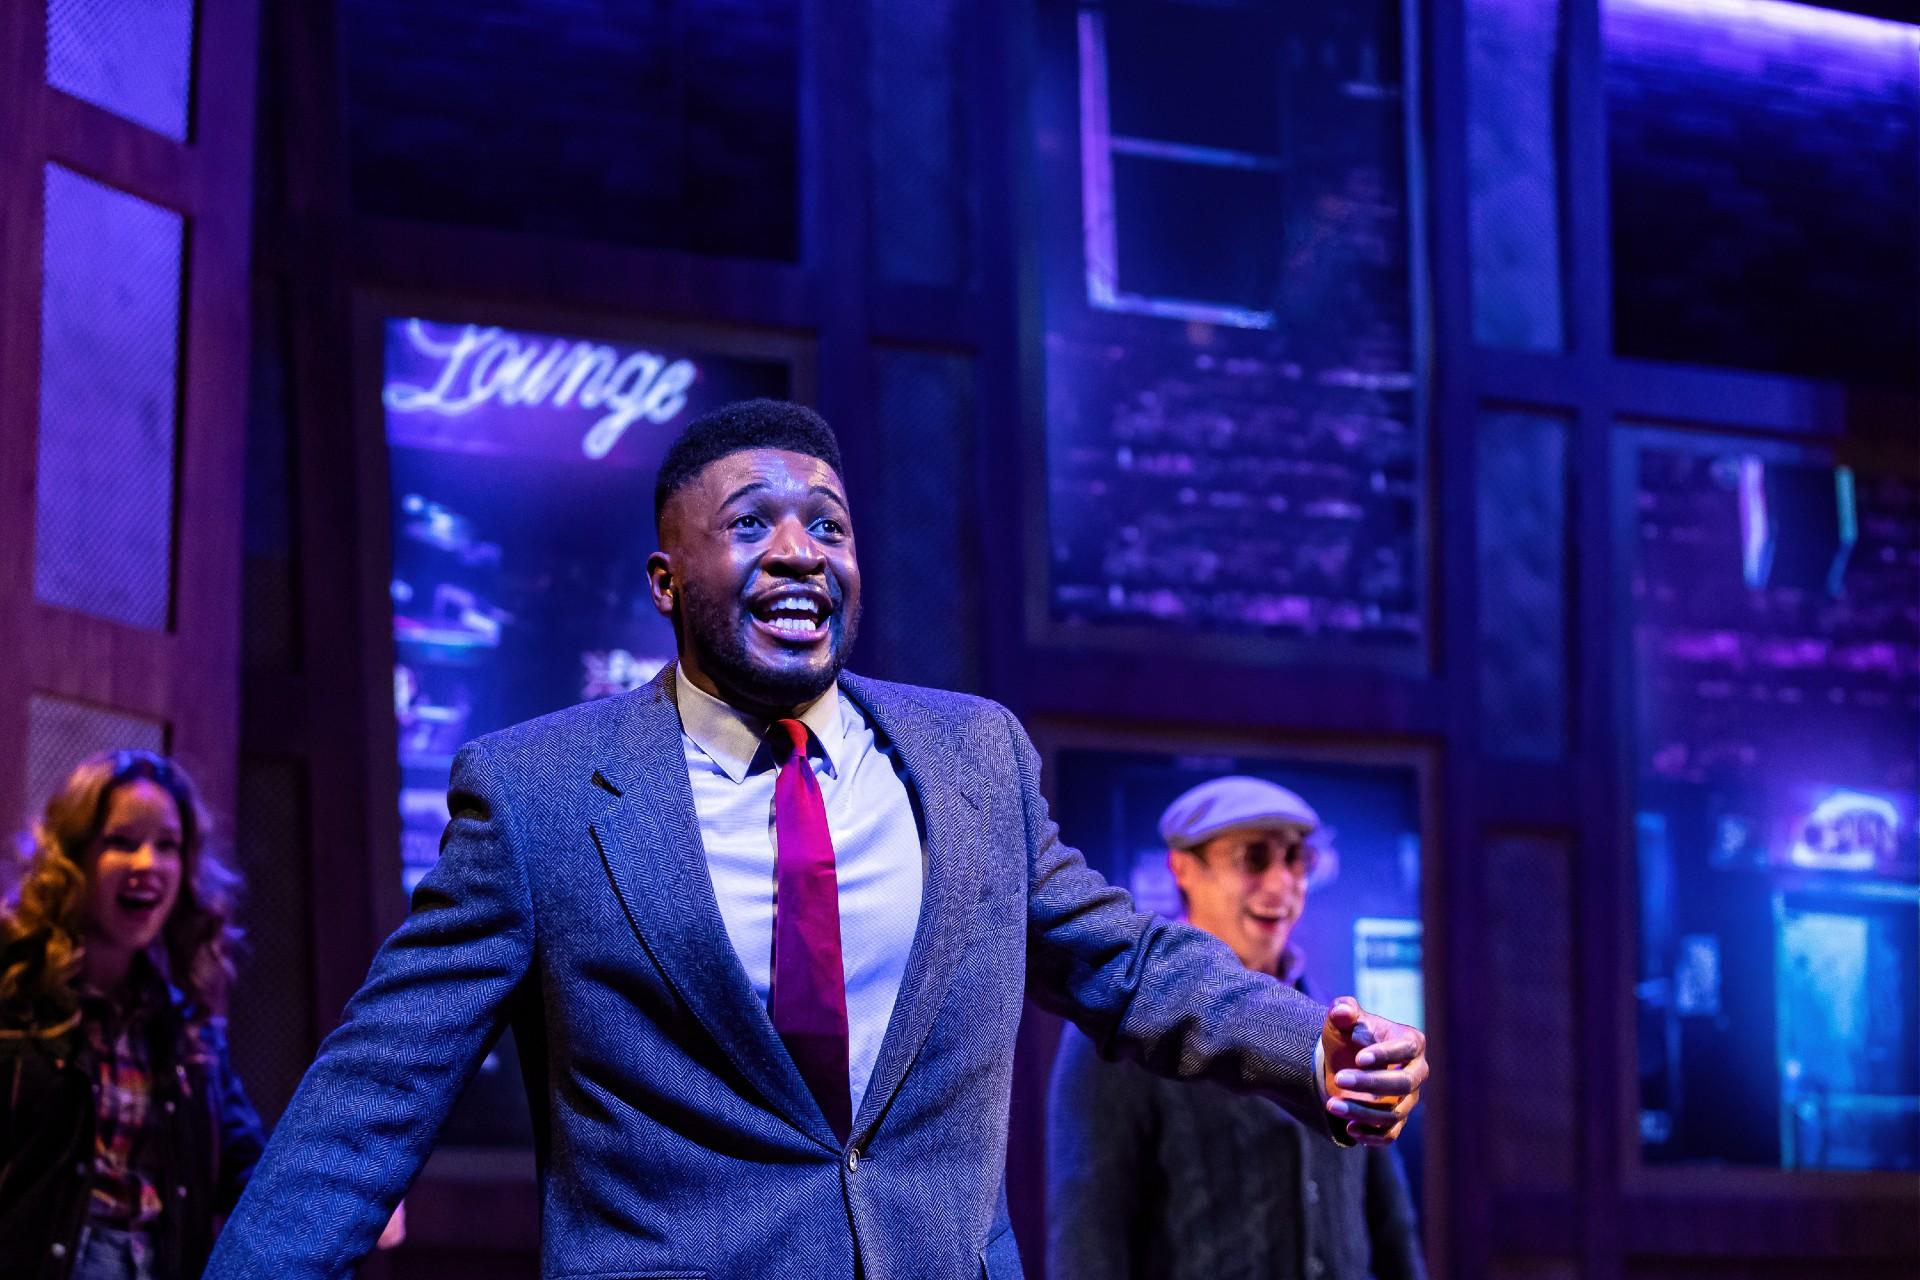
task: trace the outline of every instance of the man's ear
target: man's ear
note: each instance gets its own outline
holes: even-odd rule
[[[671,618],[674,614],[676,594],[676,585],[670,557],[663,551],[655,551],[648,558],[646,566],[651,597],[657,611],[663,616]]]
[[[1183,855],[1181,851],[1169,849],[1167,855],[1168,868],[1184,900],[1190,891],[1189,881],[1193,875],[1194,871],[1190,858]]]

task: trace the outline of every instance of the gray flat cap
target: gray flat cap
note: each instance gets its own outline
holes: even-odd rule
[[[1244,828],[1267,829],[1296,826],[1312,831],[1321,824],[1316,811],[1294,791],[1262,779],[1237,774],[1209,780],[1188,790],[1171,803],[1160,818],[1159,831],[1168,848],[1191,849],[1225,831]]]

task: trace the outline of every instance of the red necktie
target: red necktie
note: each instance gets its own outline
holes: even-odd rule
[[[770,1002],[770,1018],[837,1136],[844,1142],[850,1134],[849,1038],[835,859],[822,794],[808,759],[809,730],[799,720],[778,720],[771,742],[776,758],[783,756],[775,785],[776,885],[773,961]]]

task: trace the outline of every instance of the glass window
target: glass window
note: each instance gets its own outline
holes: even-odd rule
[[[1909,389],[1920,384],[1920,27],[1781,0],[1607,0],[1603,7],[1611,204],[1615,351],[1622,355],[1765,370]]]
[[[1414,230],[1409,200],[1402,12],[1397,4],[1309,6],[1147,4],[1042,8],[1038,117],[1046,401],[1046,626],[1084,638],[1100,627],[1113,644],[1152,646],[1143,627],[1214,633],[1237,654],[1233,641],[1340,637],[1417,661],[1424,630],[1421,535],[1423,434],[1412,301]]]
[[[1639,452],[1634,479],[1633,615],[1637,840],[1640,872],[1639,1047],[1642,1146],[1650,1164],[1721,1163],[1839,1169],[1920,1169],[1920,722],[1920,487],[1908,480],[1868,475],[1804,454],[1650,444]]]

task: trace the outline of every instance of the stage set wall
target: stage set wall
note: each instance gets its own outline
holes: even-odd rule
[[[1035,83],[1043,27],[1063,10],[1034,0],[670,4],[560,43],[543,32],[583,7],[440,0],[178,0],[187,40],[166,84],[131,104],[69,76],[72,5],[0,5],[0,813],[24,816],[74,757],[109,745],[166,748],[195,769],[248,877],[251,956],[233,1014],[236,1055],[271,1120],[401,913],[380,320],[399,315],[503,316],[539,332],[659,334],[778,358],[842,436],[870,607],[856,670],[983,693],[1014,708],[1051,760],[1063,746],[1110,741],[1407,764],[1422,780],[1426,1011],[1434,1046],[1423,1172],[1428,1250],[1437,1275],[1522,1280],[1841,1276],[1913,1261],[1920,1244],[1912,1176],[1651,1165],[1642,1159],[1636,1074],[1634,784],[1620,508],[1643,436],[1848,458],[1913,477],[1920,405],[1911,382],[1655,356],[1619,324],[1616,249],[1601,0],[1410,5],[1411,176],[1420,390],[1419,640],[1387,661],[1334,637],[1226,646],[1115,642],[1046,620],[1043,307]],[[528,1152],[463,1148],[438,1151],[409,1195],[409,1241],[361,1274],[427,1278],[534,1275],[538,1219]],[[1057,1024],[1035,1013],[1021,1032],[1008,1193],[1029,1275],[1044,1276],[1043,1111]],[[617,77],[625,58],[653,77],[606,117],[498,119],[515,140],[497,153],[433,114],[485,112],[492,82],[517,105],[545,78]],[[74,336],[59,355],[133,370],[92,400],[48,368],[70,291],[113,287],[143,323]],[[1501,199],[1517,199],[1532,270],[1520,300],[1500,309]],[[1478,92],[1538,113],[1513,139],[1487,138]],[[80,208],[113,234],[62,247],[44,221]],[[572,161],[519,168],[535,136]],[[1487,189],[1505,163],[1531,190]]]

